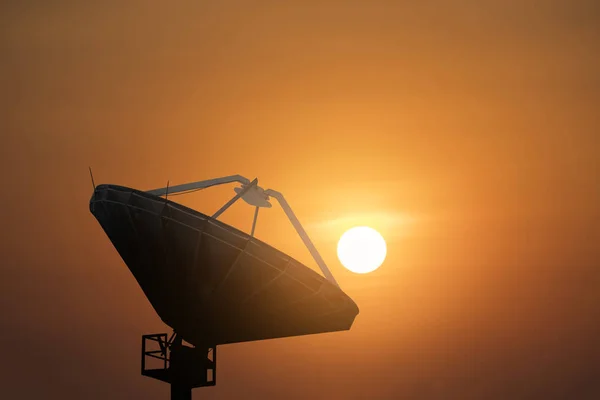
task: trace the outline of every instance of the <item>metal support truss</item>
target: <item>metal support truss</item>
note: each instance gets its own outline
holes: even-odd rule
[[[239,175],[230,176],[212,179],[174,186],[169,188],[163,188],[151,190],[146,193],[162,196],[168,192],[170,194],[199,190],[213,186],[235,182],[241,183],[243,188],[236,188],[237,195],[233,198],[214,214],[212,218],[216,218],[236,201],[240,198],[244,199],[248,203],[256,207],[251,234],[253,236],[255,230],[259,207],[270,207],[270,203],[266,200],[270,197],[276,198],[283,210],[324,275],[329,281],[339,287],[339,285],[301,224],[282,194],[272,189],[265,190],[257,186],[258,180],[254,179],[252,182],[247,178]],[[257,203],[257,199],[263,199]]]
[[[171,400],[191,400],[191,392],[193,388],[216,385],[216,346],[196,347],[189,347],[183,344],[182,338],[174,334],[167,340],[167,333],[159,334],[143,335],[142,340],[142,356],[141,371],[142,375],[171,384]],[[150,367],[148,360],[159,360],[154,363],[154,368]]]

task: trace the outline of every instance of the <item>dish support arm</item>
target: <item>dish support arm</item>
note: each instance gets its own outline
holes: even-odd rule
[[[335,279],[318,251],[312,242],[291,208],[281,193],[268,188],[265,192],[265,194],[276,199],[284,211],[300,237],[316,262],[324,275],[329,281],[339,287],[339,285]]]
[[[339,287],[339,285],[323,259],[306,232],[291,208],[281,193],[271,189],[263,191],[267,196],[275,198],[279,203],[288,218],[327,280]],[[167,194],[171,194],[207,188],[213,186],[235,182],[238,182],[246,186],[243,191],[233,198],[230,202],[235,201],[253,186],[256,186],[257,180],[252,181],[240,175],[232,175],[224,177],[212,179],[147,191],[147,193],[159,196]],[[258,212],[258,206],[254,218],[252,232],[251,236],[253,236]],[[229,204],[227,204],[217,213],[217,217]]]
[[[213,186],[236,182],[246,185],[250,184],[250,180],[240,175],[233,175],[224,177],[212,179],[190,183],[174,186],[151,190],[147,191],[147,193],[158,196],[162,196],[166,194],[172,194],[194,190],[202,189],[207,188]]]

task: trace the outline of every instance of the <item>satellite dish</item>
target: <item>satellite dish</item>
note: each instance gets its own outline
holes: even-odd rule
[[[191,388],[216,385],[216,345],[348,330],[359,311],[353,300],[342,291],[281,193],[257,187],[258,182],[236,175],[143,192],[123,186],[105,184],[95,186],[89,208],[130,270],[160,318],[175,331],[170,337],[165,333],[142,336],[142,374],[171,384],[171,399],[191,399]],[[270,197],[278,201],[324,274],[320,275],[289,256],[254,237],[259,207],[271,208]],[[236,195],[211,217],[170,200],[169,196],[232,182],[241,182],[241,187],[235,189]],[[219,216],[240,198],[255,208],[252,232],[248,234],[218,220]],[[160,368],[146,368],[146,358],[161,360]],[[187,341],[192,347],[183,344]]]

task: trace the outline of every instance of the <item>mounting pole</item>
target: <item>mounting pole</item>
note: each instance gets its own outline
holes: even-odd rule
[[[184,367],[177,359],[173,360],[173,354],[178,354],[181,350],[183,346],[181,336],[175,336],[173,344],[171,345],[172,349],[171,366],[170,366],[174,373],[174,381],[172,381],[170,386],[171,400],[192,400],[192,387],[184,382],[183,383],[182,375],[184,371]]]
[[[186,346],[179,335],[174,332],[169,339],[166,333],[142,335],[142,356],[141,371],[142,375],[171,384],[171,400],[191,400],[192,389],[196,388],[216,385],[216,345],[203,345],[192,347]],[[146,357],[161,360],[163,365],[159,367],[156,362],[153,368],[146,364]],[[156,343],[158,343],[159,350],[154,350]]]

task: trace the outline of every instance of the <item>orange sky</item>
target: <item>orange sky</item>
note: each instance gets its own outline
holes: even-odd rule
[[[600,388],[595,371],[600,370],[600,229],[600,113],[600,8],[595,1],[423,1],[257,1],[101,2],[85,5],[67,1],[4,2],[0,8],[0,176],[3,187],[0,298],[0,342],[8,343],[0,369],[0,398],[58,398],[68,389],[76,399],[168,398],[168,386],[139,376],[139,343],[141,334],[166,331],[88,208],[92,188],[86,167],[93,166],[96,183],[111,183],[146,189],[233,174],[259,178],[260,184],[283,192],[345,291],[358,303],[361,312],[350,332],[226,346],[219,348],[218,387],[195,391],[195,399],[504,399],[599,398]],[[388,259],[378,271],[362,277],[343,270],[334,251],[341,233],[353,224],[372,225],[388,240]],[[278,207],[261,213],[256,235],[314,268],[309,255]],[[183,203],[210,214],[233,195],[232,185],[178,198]],[[222,219],[242,229],[250,229],[252,208],[237,203]]]

